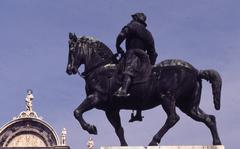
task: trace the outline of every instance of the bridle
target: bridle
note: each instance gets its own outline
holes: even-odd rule
[[[110,63],[110,62],[114,60],[118,57],[118,53],[117,53],[112,56],[99,63],[94,66],[86,71],[85,71],[81,73],[78,71],[79,76],[83,78],[87,78],[94,70],[100,67]]]
[[[78,52],[81,50],[77,49],[76,50],[76,46],[80,45],[79,44],[78,41],[74,41],[76,42],[70,43],[71,46],[69,47],[70,49],[69,54],[71,55],[69,55],[71,59],[70,67],[76,69],[78,73],[78,70],[76,66],[77,65],[76,61],[77,63],[77,58],[80,53]]]
[[[81,73],[77,68],[77,73],[80,77],[85,79],[89,77],[92,72],[98,68],[107,64],[108,64],[113,61],[117,63],[119,61],[116,58],[118,57],[118,53],[117,53],[112,56],[105,59],[101,62],[92,67],[86,71],[85,71]],[[80,47],[76,49],[76,46],[80,46],[78,45],[80,44],[78,40],[73,51],[70,52],[72,52],[70,56],[72,56],[73,59],[74,57],[74,61],[76,61],[76,60],[78,56],[81,52],[80,52],[81,50],[79,49]],[[74,63],[77,63],[75,62],[74,62],[72,64],[75,68]]]

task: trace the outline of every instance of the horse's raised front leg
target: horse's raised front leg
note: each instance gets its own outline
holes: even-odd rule
[[[161,139],[166,132],[177,123],[180,118],[177,114],[175,108],[176,110],[175,101],[175,97],[173,95],[170,94],[166,95],[166,96],[162,98],[162,106],[167,115],[167,119],[164,125],[153,138],[149,145],[150,146],[156,146],[160,143]]]
[[[97,104],[99,100],[98,101],[98,96],[94,94],[91,95],[89,95],[74,111],[74,115],[75,117],[79,122],[82,128],[88,132],[88,133],[93,134],[97,134],[97,130],[95,126],[93,125],[88,124],[83,118],[83,113],[96,107],[96,103]]]
[[[121,125],[121,121],[119,113],[119,110],[115,111],[106,111],[106,115],[108,119],[114,128],[117,135],[120,141],[122,147],[123,146],[127,146],[127,143],[124,137],[124,131]]]

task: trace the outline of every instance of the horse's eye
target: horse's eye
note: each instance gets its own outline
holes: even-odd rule
[[[74,53],[74,47],[70,47],[70,52]]]
[[[72,49],[74,48],[74,44],[73,43],[69,43],[69,48]]]

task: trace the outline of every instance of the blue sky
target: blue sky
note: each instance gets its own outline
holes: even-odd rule
[[[65,73],[68,50],[68,32],[74,32],[79,36],[86,35],[93,36],[106,44],[115,52],[115,39],[122,27],[130,21],[130,15],[136,12],[144,12],[147,16],[148,28],[154,36],[158,55],[158,62],[168,58],[176,58],[186,60],[199,69],[217,69],[223,78],[222,99],[222,107],[221,111],[215,111],[213,105],[210,85],[204,81],[201,108],[207,113],[216,115],[219,134],[226,148],[237,149],[238,143],[237,139],[240,135],[239,98],[238,94],[240,86],[239,78],[240,74],[239,66],[240,46],[240,0],[202,0],[198,1],[186,0],[154,0],[150,1],[138,0],[120,0],[116,1],[104,0],[91,0],[87,1],[79,0],[72,1],[66,0],[43,0],[39,1],[21,0],[1,0],[0,5],[0,102],[0,125],[3,125],[25,109],[24,100],[28,88],[33,89],[35,98],[33,109],[55,128],[58,134],[64,126],[68,129],[68,143],[72,149],[86,148],[86,142],[91,135],[81,129],[78,123],[73,116],[73,111],[85,97],[83,80],[77,76],[69,76]],[[166,116],[160,106],[143,113],[145,121],[129,124],[130,111],[121,111],[122,122],[129,145],[147,145],[153,136],[165,122]],[[161,145],[188,145],[211,144],[212,140],[208,128],[204,125],[194,121],[178,110],[181,119],[162,139]],[[99,135],[93,137],[97,148],[103,145],[119,145],[117,137],[102,111],[93,110],[86,113],[84,117],[87,121],[97,126]]]

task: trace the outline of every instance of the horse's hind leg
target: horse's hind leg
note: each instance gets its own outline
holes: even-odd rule
[[[199,107],[193,107],[187,115],[188,115],[192,118],[197,121],[203,122],[210,130],[213,138],[213,145],[221,145],[221,143],[217,130],[216,122],[215,117],[214,115],[208,115],[203,112]]]
[[[201,96],[202,85],[201,82],[197,82],[196,86],[191,102],[192,102],[192,106],[186,107],[183,105],[179,107],[182,111],[192,118],[197,121],[202,122],[207,125],[207,126],[210,130],[213,138],[213,144],[216,145],[220,145],[221,143],[220,139],[218,135],[216,123],[215,116],[211,115],[208,115],[203,112],[199,107],[200,100]]]
[[[121,121],[119,113],[119,109],[118,111],[106,111],[106,115],[108,119],[114,128],[117,135],[120,141],[122,147],[123,146],[127,146],[126,139],[125,141],[124,135],[124,131],[121,125]]]
[[[162,106],[167,115],[167,119],[164,125],[163,126],[153,138],[149,145],[150,146],[154,146],[158,145],[159,142],[160,144],[161,139],[166,132],[177,123],[177,121],[181,118],[177,115],[176,110],[175,101],[176,101],[174,96],[170,94],[166,95],[166,96],[162,98]]]

